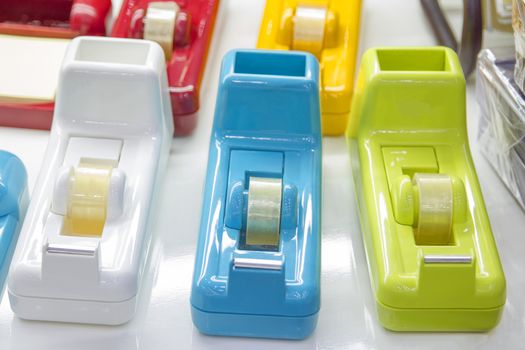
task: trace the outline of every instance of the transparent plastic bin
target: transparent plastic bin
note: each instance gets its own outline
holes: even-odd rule
[[[481,117],[477,137],[479,146],[484,155],[523,209],[525,209],[525,96],[514,80],[514,68],[516,61],[513,48],[488,49],[484,50],[480,53],[478,60],[476,86],[476,95],[481,111]]]

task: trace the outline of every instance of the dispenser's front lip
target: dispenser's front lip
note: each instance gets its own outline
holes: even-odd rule
[[[192,302],[190,302],[192,308],[200,312],[211,314],[225,314],[235,316],[235,315],[244,316],[260,316],[275,317],[298,318],[305,318],[317,315],[320,310],[320,305],[318,305],[313,313],[288,315],[290,314],[274,314],[252,313],[243,313],[223,311],[211,310],[207,310],[197,306]]]
[[[375,295],[374,299],[380,323],[384,328],[394,331],[423,332],[473,332],[477,331],[481,332],[489,330],[497,326],[501,317],[505,304],[486,308],[413,308],[395,307],[384,304]],[[462,329],[454,326],[447,326],[443,324],[436,325],[436,317],[440,314],[449,314],[448,319],[456,321],[461,318],[463,324]],[[407,318],[413,319],[412,324],[407,324]],[[469,319],[472,321],[467,326],[464,319]],[[479,326],[479,323],[484,323],[484,326]],[[478,323],[477,327],[472,325]]]
[[[78,283],[82,281],[82,276],[76,273],[74,277],[61,278],[60,283],[76,286],[72,289],[65,291],[53,281],[41,280],[41,269],[42,265],[35,265],[30,268],[25,268],[25,262],[18,262],[18,264],[12,264],[8,279],[7,288],[10,294],[23,298],[33,298],[45,300],[61,300],[95,302],[112,303],[120,303],[135,298],[139,292],[144,275],[143,269],[142,265],[131,265],[110,273],[105,269],[99,270],[100,274],[98,280],[93,280],[79,288]]]
[[[99,303],[114,304],[123,303],[127,302],[136,298],[139,292],[137,291],[129,297],[119,300],[111,300],[113,301],[99,299],[81,298],[54,298],[36,295],[27,295],[21,294],[14,292],[8,285],[8,293],[15,297],[31,299],[40,300],[48,300],[65,301],[69,301],[76,302],[74,301]]]
[[[19,317],[23,319],[64,322],[92,324],[115,325],[123,324],[131,320],[135,312],[138,292],[130,298],[118,301],[110,301],[87,299],[53,298],[34,296],[28,296],[18,295],[8,288],[9,297],[13,309],[17,309],[15,313]],[[43,303],[48,305],[44,308],[40,307]],[[16,305],[24,305],[23,310]]]
[[[204,334],[224,336],[233,336],[280,339],[302,340],[311,335],[315,329],[318,320],[319,308],[314,313],[306,315],[272,315],[260,314],[219,312],[203,310],[195,306],[191,302],[191,308],[193,323]],[[226,328],[223,328],[226,323]],[[228,320],[231,322],[224,322]]]
[[[375,292],[375,301],[377,304],[390,309],[401,310],[422,310],[420,311],[429,310],[429,311],[436,310],[458,310],[473,311],[477,311],[494,310],[504,308],[505,302],[501,304],[497,304],[493,306],[485,307],[466,307],[462,308],[444,307],[421,307],[413,308],[395,305],[392,305],[385,303],[377,297],[377,292]]]

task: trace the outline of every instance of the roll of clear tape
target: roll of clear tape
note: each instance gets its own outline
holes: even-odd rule
[[[297,6],[294,18],[293,37],[293,42],[292,46],[294,50],[310,52],[319,58],[323,48],[325,32],[325,28],[327,16],[327,8],[322,6],[311,6],[302,5]]]
[[[173,44],[175,32],[176,17],[180,9],[176,2],[170,1],[163,2],[149,2],[146,14],[144,21],[144,39],[157,42],[163,50],[167,61],[171,58],[173,50]]]
[[[111,174],[113,166],[108,164],[103,164],[82,162],[72,170],[69,183],[67,212],[64,222],[63,234],[79,236],[101,236],[106,220],[108,196]]]
[[[450,242],[452,233],[454,198],[452,179],[447,174],[432,174],[416,173],[413,178],[413,182],[415,194],[415,217],[416,219],[414,232],[416,244],[421,245],[444,245]]]
[[[248,195],[248,203],[246,227],[246,245],[253,246],[279,246],[281,213],[282,185],[282,180],[274,178],[250,177]]]

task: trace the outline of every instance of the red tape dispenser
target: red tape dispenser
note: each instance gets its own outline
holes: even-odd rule
[[[160,0],[125,0],[112,30],[112,36],[117,37],[143,39],[155,41],[163,48],[167,64],[168,80],[176,135],[189,135],[196,126],[197,118],[196,113],[199,107],[199,90],[218,6],[219,0],[180,0],[174,1]]]

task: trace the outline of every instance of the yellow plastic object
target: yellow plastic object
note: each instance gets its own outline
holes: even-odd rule
[[[107,206],[107,201],[111,172],[114,165],[85,161],[81,161],[77,167],[73,169],[70,176],[68,205],[67,208],[67,214],[64,220],[63,235],[85,236],[90,236],[101,237],[106,220]]]
[[[270,178],[250,177],[249,185],[247,217],[246,242],[247,245],[260,245],[279,246],[280,233],[282,185],[282,179]]]
[[[358,44],[360,22],[361,0],[267,0],[265,11],[258,39],[257,47],[263,49],[294,50],[307,51],[315,55],[320,60],[321,76],[321,94],[322,130],[324,135],[340,135],[344,132],[350,111],[350,107],[354,83],[354,74]]]
[[[347,134],[351,156],[364,240],[374,294],[380,322],[388,329],[399,331],[486,331],[498,323],[505,301],[505,279],[468,146],[465,106],[465,80],[456,54],[448,48],[435,47],[431,48],[378,48],[367,51],[362,58]]]

